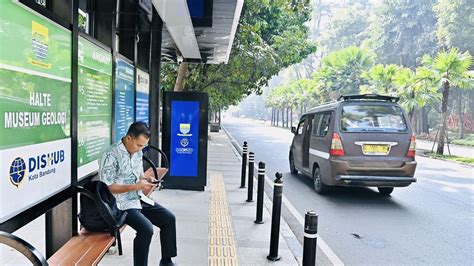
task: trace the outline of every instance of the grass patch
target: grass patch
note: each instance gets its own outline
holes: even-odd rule
[[[439,155],[435,153],[427,153],[430,157],[438,159],[442,159],[452,161],[460,162],[465,164],[472,165],[474,166],[474,158],[465,157],[461,157],[452,155]]]
[[[466,138],[462,139],[455,139],[451,141],[451,143],[461,145],[470,146],[474,146],[474,134],[469,134]]]

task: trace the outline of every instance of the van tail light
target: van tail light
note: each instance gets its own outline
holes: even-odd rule
[[[408,157],[412,157],[414,158],[416,154],[416,136],[413,134],[411,137],[410,142],[409,149],[406,156]]]
[[[331,146],[330,151],[330,155],[333,156],[344,156],[345,154],[340,137],[337,133],[333,133],[332,136]]]

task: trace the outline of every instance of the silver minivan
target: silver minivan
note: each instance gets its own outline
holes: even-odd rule
[[[416,167],[415,154],[416,139],[408,122],[407,116],[398,103],[399,98],[372,94],[360,95],[341,96],[338,101],[314,108],[302,115],[297,127],[292,127],[292,131],[295,135],[290,148],[289,157],[290,170],[292,174],[301,173],[312,178],[316,192],[323,194],[332,186],[360,186],[377,187],[380,193],[384,195],[390,195],[395,187],[405,187],[416,181],[414,177]]]

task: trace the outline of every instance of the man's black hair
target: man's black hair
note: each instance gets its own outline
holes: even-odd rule
[[[151,136],[151,134],[150,130],[145,122],[136,122],[131,124],[128,130],[127,135],[134,137],[132,138],[138,138],[140,135],[144,135],[148,138],[152,137]]]

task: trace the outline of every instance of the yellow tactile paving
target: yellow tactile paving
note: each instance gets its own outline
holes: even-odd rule
[[[234,233],[227,205],[227,201],[225,187],[222,174],[221,172],[210,172],[210,176],[211,192],[209,206],[209,254],[208,265],[213,266],[234,266],[238,265]]]

